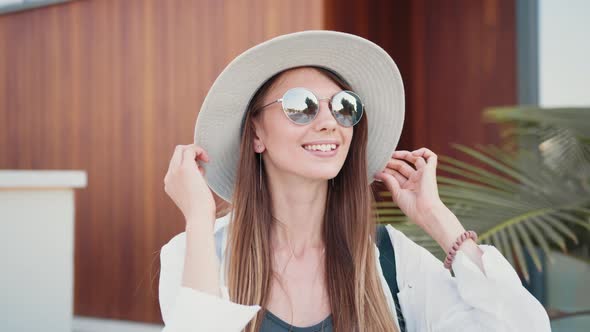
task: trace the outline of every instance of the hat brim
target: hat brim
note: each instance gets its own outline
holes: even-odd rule
[[[240,129],[247,106],[258,88],[269,78],[277,73],[290,68],[302,66],[319,66],[327,68],[337,73],[347,81],[355,92],[363,99],[368,120],[367,176],[369,183],[373,182],[375,174],[385,167],[397,145],[401,134],[404,118],[404,91],[401,75],[396,65],[387,52],[373,42],[358,36],[340,32],[324,30],[309,30],[279,36],[252,47],[241,54],[228,64],[212,85],[200,109],[195,128],[194,142],[205,149],[212,160],[204,164],[206,181],[211,189],[224,200],[231,202],[239,160],[240,144]]]

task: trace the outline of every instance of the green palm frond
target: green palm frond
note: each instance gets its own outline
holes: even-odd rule
[[[514,141],[510,139],[515,137],[529,142],[529,146],[541,155],[545,164],[554,171],[563,175],[567,174],[574,179],[584,181],[590,179],[590,108],[546,108],[522,107],[510,108],[506,107],[502,108],[490,108],[483,112],[484,119],[501,124],[512,124],[501,131],[502,138],[514,145]],[[590,182],[585,184],[590,186]]]
[[[521,106],[523,107],[498,107],[486,109],[483,113],[483,119],[486,121],[491,121],[495,123],[527,123],[534,124],[538,126],[552,127],[556,128],[567,129],[574,133],[581,141],[586,142],[590,139],[590,127],[589,118],[590,108],[542,108]]]
[[[530,275],[525,260],[525,253],[529,255],[536,269],[541,270],[542,261],[538,254],[537,247],[550,259],[550,251],[554,249],[566,251],[569,245],[588,240],[590,232],[590,141],[585,141],[590,133],[590,109],[555,109],[543,110],[528,108],[513,109],[496,109],[486,112],[487,118],[495,118],[498,122],[507,121],[529,122],[530,126],[511,130],[503,135],[533,136],[538,144],[538,150],[509,150],[490,145],[477,145],[473,148],[457,144],[452,147],[473,160],[470,162],[440,155],[438,169],[444,173],[437,176],[439,194],[442,200],[462,222],[466,229],[472,229],[478,232],[480,243],[495,245],[514,267],[521,271],[527,281]],[[385,192],[380,195],[387,198],[384,202],[379,202],[376,206],[378,221],[384,223],[393,223],[395,227],[440,258],[445,257],[438,244],[404,215],[391,200],[391,193]]]

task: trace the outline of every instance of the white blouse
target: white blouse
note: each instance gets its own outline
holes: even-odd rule
[[[513,268],[494,246],[480,245],[485,274],[459,249],[453,263],[454,278],[437,258],[390,225],[386,225],[394,247],[399,292],[398,297],[408,332],[419,331],[518,331],[551,331],[548,316],[542,305],[525,289]],[[165,326],[162,332],[201,331],[240,332],[260,309],[259,305],[242,305],[230,301],[225,280],[225,268],[220,268],[221,297],[216,296],[181,285],[186,244],[186,237],[184,232],[174,237],[162,247],[160,254],[161,264],[159,283],[159,299],[162,316]],[[214,234],[221,267],[225,266],[227,260],[226,253],[227,226],[230,216],[228,215],[215,221]],[[397,323],[394,301],[383,275],[379,261],[379,250],[375,244],[377,268],[389,307]]]

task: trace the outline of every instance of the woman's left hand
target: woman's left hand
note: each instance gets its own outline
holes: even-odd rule
[[[408,217],[422,228],[428,228],[426,223],[433,218],[428,217],[432,213],[434,209],[441,207],[443,204],[438,194],[436,178],[437,155],[427,148],[422,148],[411,152],[409,151],[395,151],[384,170],[375,175],[375,179],[382,181],[392,194],[393,200],[404,213]],[[409,162],[415,166],[415,169],[404,161],[404,160]]]
[[[408,217],[430,235],[441,247],[445,252],[449,251],[454,242],[465,230],[457,218],[442,202],[438,194],[436,178],[437,155],[425,147],[411,152],[407,151],[395,151],[385,169],[374,177],[384,183],[392,194],[393,200],[404,213]],[[483,272],[484,270],[481,258],[483,253],[474,241],[468,239],[461,247]],[[404,160],[414,165],[415,169],[407,164]]]

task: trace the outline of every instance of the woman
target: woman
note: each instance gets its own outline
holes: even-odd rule
[[[243,53],[230,63],[213,84],[201,108],[195,131],[195,144],[176,147],[165,180],[165,189],[186,217],[186,231],[172,239],[161,250],[160,303],[166,331],[452,331],[463,330],[496,331],[549,331],[548,318],[542,306],[522,286],[514,270],[493,246],[476,245],[474,232],[467,232],[438,196],[435,172],[438,157],[428,149],[393,152],[400,136],[404,115],[403,88],[399,72],[390,57],[380,47],[358,36],[329,31],[307,31],[276,37]],[[400,209],[439,243],[448,255],[444,265],[454,270],[455,277],[433,256],[391,226],[386,228],[395,252],[399,293],[392,294],[384,278],[375,241],[375,221],[371,213],[372,197],[369,185],[373,179],[384,182]],[[232,204],[231,215],[216,220],[216,195]],[[394,309],[398,304],[404,319]]]

